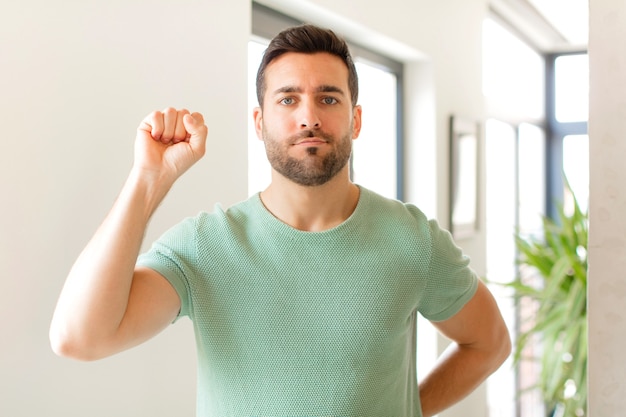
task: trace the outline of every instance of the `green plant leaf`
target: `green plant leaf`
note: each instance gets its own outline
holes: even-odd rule
[[[562,205],[557,205],[557,219],[542,218],[542,235],[529,236],[516,233],[515,240],[518,256],[517,262],[520,273],[515,280],[504,285],[512,289],[519,302],[527,300],[537,304],[537,308],[525,316],[520,317],[520,326],[523,330],[518,334],[513,357],[515,364],[527,360],[539,360],[541,364],[541,373],[537,386],[541,391],[549,409],[558,404],[563,407],[566,416],[577,416],[577,410],[585,410],[587,402],[587,358],[588,354],[587,337],[587,259],[588,217],[582,210],[574,197],[574,206],[571,214],[566,213]],[[527,348],[538,343],[540,348],[534,347],[531,352],[539,352],[539,358],[535,354],[529,354]],[[538,284],[537,279],[528,277],[537,275],[541,278]],[[572,191],[565,180],[567,188]]]

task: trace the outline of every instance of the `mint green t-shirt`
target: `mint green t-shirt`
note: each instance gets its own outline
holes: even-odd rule
[[[359,201],[353,215],[340,225],[324,232],[303,232],[288,226],[269,213],[257,195],[224,211],[218,205],[213,213],[203,213],[182,222],[164,234],[138,262],[157,271],[170,281],[182,300],[180,316],[188,316],[194,324],[198,355],[197,417],[257,416],[261,417],[330,416],[421,417],[416,371],[416,313],[436,322],[450,318],[473,296],[477,286],[477,276],[468,266],[469,260],[452,241],[450,234],[431,221],[415,206],[384,198],[362,187]]]

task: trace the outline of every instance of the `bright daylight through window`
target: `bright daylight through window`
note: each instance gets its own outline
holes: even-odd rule
[[[584,212],[587,207],[589,188],[587,119],[588,109],[588,57],[586,53],[571,53],[542,55],[514,35],[495,19],[486,19],[483,28],[483,85],[488,117],[485,130],[486,158],[487,278],[493,282],[511,282],[519,275],[525,284],[541,286],[542,278],[527,269],[521,270],[516,263],[516,247],[513,236],[540,236],[543,232],[542,216],[551,214],[551,208],[562,199],[566,210],[572,206],[572,197],[564,187],[563,173]],[[546,415],[542,392],[535,388],[542,370],[539,360],[522,359],[514,371],[505,365],[489,380],[488,389],[490,416],[505,417],[525,417]],[[494,291],[500,294],[501,309],[511,329],[526,330],[532,322],[517,319],[534,317],[538,306],[523,298],[516,305],[511,293],[495,286]],[[539,358],[545,348],[538,342],[525,345],[523,358]]]
[[[516,275],[514,234],[516,230],[535,230],[544,211],[545,183],[545,133],[539,126],[545,118],[545,66],[543,57],[494,20],[488,18],[483,25],[483,89],[489,118],[486,124],[486,182],[487,278],[492,282],[511,282]],[[516,389],[533,385],[538,371],[533,362],[523,362],[515,372],[511,363],[505,364],[488,381],[489,416],[505,417],[523,416],[543,415],[543,406],[541,396],[536,390],[527,391],[519,397]],[[518,307],[509,288],[493,285],[492,290],[497,296],[501,310],[510,329],[517,328]]]

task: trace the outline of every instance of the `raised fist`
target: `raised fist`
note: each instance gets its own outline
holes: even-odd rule
[[[173,182],[204,155],[206,147],[207,128],[201,113],[191,113],[185,109],[178,110],[173,108],[167,108],[162,111],[155,111],[149,114],[141,123],[137,130],[137,135],[135,145],[135,168],[141,170],[146,175],[157,175],[159,179],[168,179]]]

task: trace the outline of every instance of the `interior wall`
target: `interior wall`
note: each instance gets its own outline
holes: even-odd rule
[[[55,302],[70,266],[112,204],[130,168],[136,127],[150,111],[172,106],[203,112],[210,128],[206,157],[177,183],[151,223],[146,241],[150,241],[183,217],[194,215],[201,209],[211,210],[216,200],[228,205],[246,197],[246,121],[249,116],[246,101],[246,50],[250,29],[248,0],[210,1],[191,0],[67,1],[24,0],[0,2],[0,119],[2,147],[0,154],[0,249],[1,282],[0,303],[0,415],[13,417],[52,416],[192,416],[195,410],[195,347],[191,325],[185,319],[142,347],[99,362],[83,364],[54,356],[49,347],[48,328]]]
[[[623,415],[626,408],[626,362],[623,353],[626,342],[626,313],[623,307],[626,300],[626,281],[624,275],[626,268],[626,220],[624,213],[626,198],[624,187],[626,180],[626,170],[623,163],[626,158],[626,142],[624,138],[626,127],[626,45],[615,40],[626,38],[626,5],[623,1],[595,0],[590,3],[590,31],[589,48],[590,70],[590,112],[589,116],[590,154],[590,232],[588,253],[589,271],[589,296],[588,300],[589,326],[589,415],[595,417],[615,417]]]
[[[204,112],[210,130],[207,156],[179,181],[150,225],[146,241],[150,242],[173,223],[219,202],[226,206],[246,197],[246,122],[251,116],[246,104],[246,47],[250,32],[250,2],[246,0],[214,1],[186,0],[174,2],[161,0],[57,2],[30,0],[0,3],[0,121],[4,144],[0,157],[1,214],[0,262],[3,272],[0,295],[0,393],[0,416],[154,416],[193,415],[195,404],[195,351],[191,327],[185,319],[143,346],[97,363],[79,363],[53,356],[46,335],[56,299],[69,268],[110,207],[130,167],[135,129],[142,118],[152,110],[174,105]],[[447,224],[448,139],[447,124],[450,113],[481,121],[483,114],[481,83],[481,27],[487,0],[404,1],[398,0],[354,2],[347,0],[264,1],[286,11],[319,11],[321,19],[333,15],[361,35],[390,46],[407,63],[406,130],[407,200],[417,202],[428,214]],[[441,416],[486,415],[483,390]],[[478,273],[484,273],[484,232],[460,243],[472,258]]]

